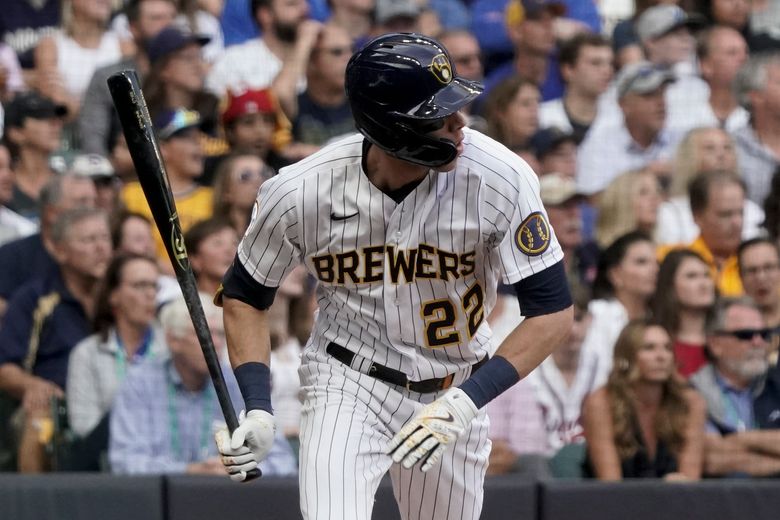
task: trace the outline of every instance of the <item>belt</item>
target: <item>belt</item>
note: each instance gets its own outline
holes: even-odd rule
[[[435,378],[419,381],[410,381],[403,372],[381,365],[375,363],[371,363],[368,368],[367,375],[391,384],[401,386],[408,390],[420,393],[431,393],[451,388],[455,374],[449,374],[441,378]],[[330,342],[326,348],[326,352],[345,365],[351,366],[355,356],[353,352],[337,344]],[[486,356],[472,366],[471,374],[475,372],[488,360],[488,356]]]

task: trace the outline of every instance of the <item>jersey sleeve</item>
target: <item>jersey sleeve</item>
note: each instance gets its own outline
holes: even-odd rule
[[[487,190],[487,196],[494,200],[487,200],[486,206],[496,213],[493,220],[496,231],[497,250],[504,284],[514,284],[554,265],[563,259],[563,253],[548,219],[547,213],[541,201],[538,178],[528,165],[518,159],[517,165],[516,180],[512,189],[502,189],[499,193],[494,190]]]
[[[285,180],[280,177],[274,177],[262,185],[255,203],[250,224],[238,248],[238,259],[245,270],[255,281],[269,288],[276,288],[290,271],[300,262],[301,254],[299,242],[298,200],[298,189],[294,182]]]

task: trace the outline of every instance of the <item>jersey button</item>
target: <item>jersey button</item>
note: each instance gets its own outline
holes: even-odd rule
[[[393,300],[393,304],[396,306],[400,306],[400,300],[396,298],[396,299]]]

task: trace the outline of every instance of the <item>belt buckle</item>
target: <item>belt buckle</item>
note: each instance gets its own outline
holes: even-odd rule
[[[411,385],[412,381],[407,378],[404,386],[407,391],[411,391]]]
[[[440,390],[445,390],[451,387],[455,374],[449,374],[443,378]]]

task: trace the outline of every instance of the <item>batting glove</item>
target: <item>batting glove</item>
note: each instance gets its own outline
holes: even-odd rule
[[[395,463],[401,463],[404,468],[409,469],[419,461],[422,461],[421,471],[425,472],[438,463],[448,444],[452,443],[464,430],[476,416],[478,410],[470,398],[460,388],[453,388],[438,399],[427,405],[392,438],[388,451]]]
[[[247,414],[243,410],[239,416],[239,425],[231,436],[226,429],[219,430],[215,435],[216,444],[221,455],[222,462],[232,480],[239,482],[245,480],[248,472],[257,468],[258,464],[266,457],[274,441],[275,431],[274,416],[263,410],[250,410]]]

